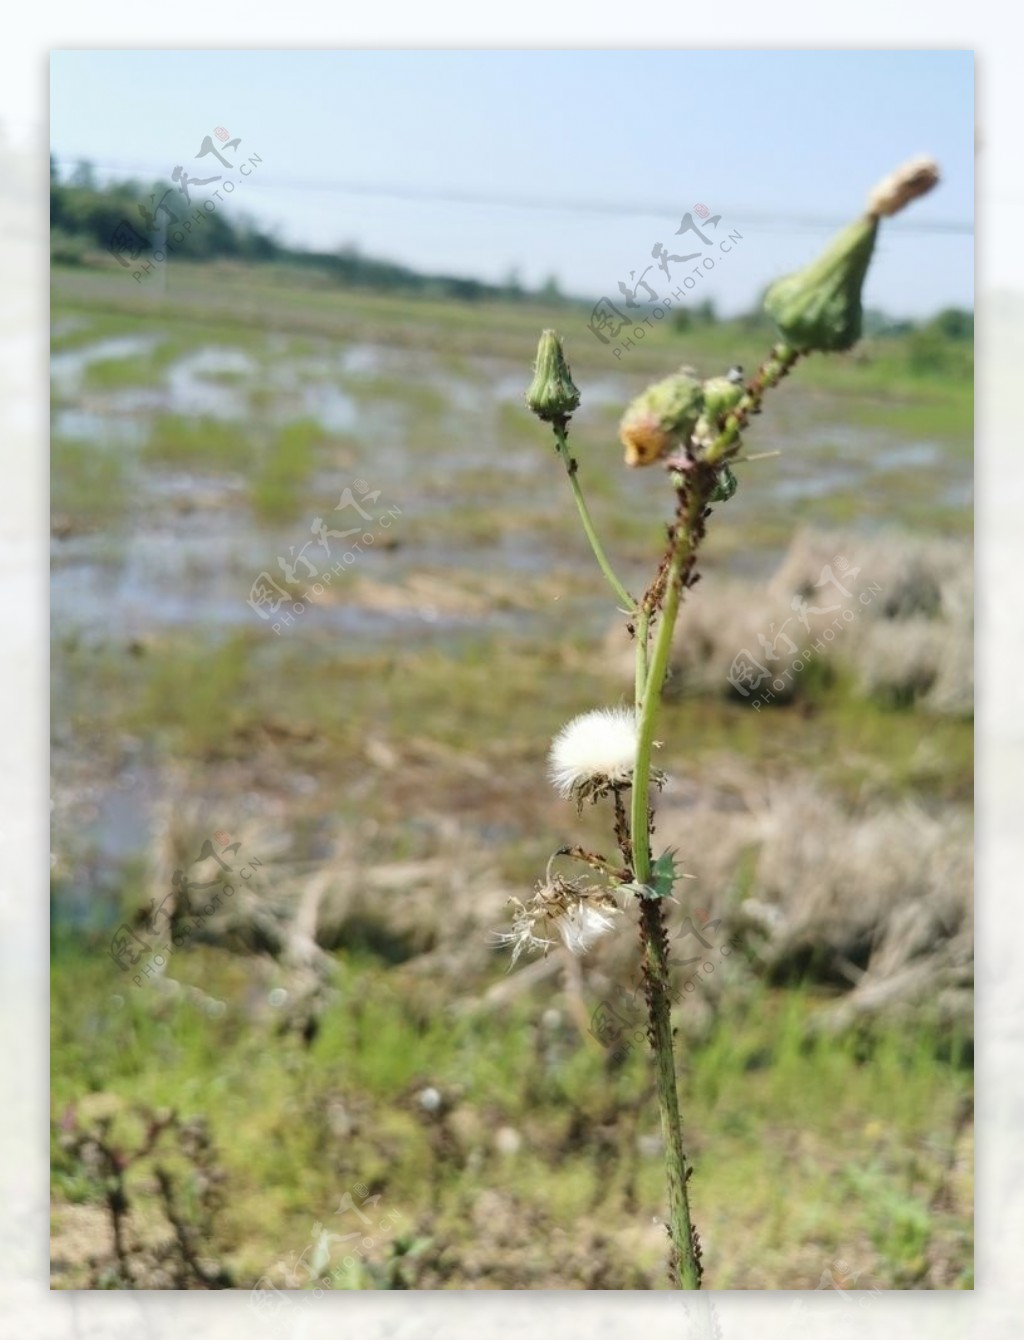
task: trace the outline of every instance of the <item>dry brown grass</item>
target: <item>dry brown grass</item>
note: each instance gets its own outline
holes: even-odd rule
[[[710,570],[704,573],[696,598],[684,604],[675,638],[669,690],[744,697],[729,681],[737,656],[748,651],[772,677],[763,679],[758,691],[772,690],[775,703],[796,699],[823,675],[849,674],[859,691],[881,702],[959,714],[970,713],[973,702],[973,565],[970,549],[963,541],[918,539],[892,535],[873,537],[803,530],[797,533],[782,563],[767,582],[745,581]],[[618,626],[609,634],[608,650],[625,677],[631,672],[632,652]],[[805,667],[785,677],[784,673],[800,657]]]

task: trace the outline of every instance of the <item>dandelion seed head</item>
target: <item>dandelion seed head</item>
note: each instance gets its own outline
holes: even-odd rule
[[[598,709],[578,716],[565,725],[553,741],[549,756],[549,775],[557,791],[566,798],[577,798],[616,786],[629,784],[632,778],[638,734],[635,712],[630,708]]]

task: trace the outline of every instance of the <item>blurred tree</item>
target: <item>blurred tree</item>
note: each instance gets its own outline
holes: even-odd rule
[[[509,271],[503,283],[503,291],[505,296],[513,300],[518,300],[525,296],[520,273],[517,267],[513,266]]]
[[[97,185],[94,168],[87,160],[79,160],[72,172],[69,181],[70,186],[89,191],[96,191]],[[53,161],[51,157],[51,165]]]
[[[539,292],[539,296],[545,301],[554,304],[558,304],[564,302],[564,296],[561,291],[557,277],[558,276],[552,275],[546,279]]]
[[[947,308],[942,310],[927,324],[926,329],[933,329],[944,338],[955,341],[969,341],[974,339],[974,312],[956,308]]]

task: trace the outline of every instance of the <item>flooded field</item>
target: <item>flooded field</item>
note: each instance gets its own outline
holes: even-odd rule
[[[316,539],[317,517],[338,533],[371,515],[355,498],[339,518],[337,505],[345,490],[362,484],[378,513],[400,513],[303,614],[304,627],[371,637],[473,625],[503,628],[549,614],[552,595],[537,589],[553,581],[579,593],[602,594],[564,507],[564,484],[539,428],[521,404],[533,349],[525,338],[515,358],[247,330],[239,344],[203,342],[143,315],[122,319],[133,333],[91,338],[88,316],[57,316],[54,325],[52,441],[55,476],[53,615],[55,628],[82,633],[104,627],[120,637],[187,625],[201,628],[259,627],[248,601],[252,582],[265,570],[292,594],[344,543],[338,536]],[[778,557],[801,521],[876,529],[905,522],[942,532],[969,529],[973,458],[962,431],[913,424],[913,405],[895,397],[892,427],[874,402],[863,407],[864,424],[851,423],[850,395],[803,389],[794,382],[778,395],[751,435],[751,450],[781,454],[745,468],[726,533],[713,534],[709,559],[741,572],[758,572]],[[624,403],[649,380],[647,373],[602,370],[570,327],[568,342],[592,361],[578,364],[583,403],[572,430],[601,527],[633,560],[637,578],[663,523],[664,495],[652,473],[624,471],[614,429]],[[427,574],[442,595],[432,602],[408,586],[413,574]],[[498,601],[473,595],[483,573],[497,583]]]

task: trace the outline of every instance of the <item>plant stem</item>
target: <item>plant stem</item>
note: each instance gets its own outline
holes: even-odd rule
[[[650,770],[654,728],[671,650],[671,646],[681,598],[683,569],[694,552],[697,524],[701,520],[707,497],[714,483],[714,473],[698,467],[689,483],[686,506],[674,529],[673,546],[666,578],[661,616],[655,639],[653,655],[646,670],[639,713],[637,751],[633,777],[631,825],[634,855],[634,879],[644,885],[650,880],[649,807]],[[637,654],[637,685],[640,680],[640,656],[645,653],[638,637]]]
[[[641,943],[644,956],[644,979],[649,1018],[648,1033],[655,1061],[659,1107],[666,1162],[671,1249],[669,1265],[672,1282],[683,1289],[699,1289],[701,1277],[700,1248],[690,1215],[687,1186],[690,1171],[683,1148],[672,1033],[667,940],[660,898],[640,896]],[[684,582],[703,532],[703,515],[707,499],[715,481],[715,471],[698,465],[688,479],[686,500],[674,527],[661,616],[649,667],[646,652],[649,611],[644,607],[644,637],[637,644],[638,743],[633,776],[631,824],[633,878],[637,884],[649,884],[651,872],[649,788],[654,729]]]
[[[566,420],[562,419],[552,423],[559,454],[565,466],[583,527],[597,561],[604,575],[626,613],[632,614],[636,608],[636,603],[615,574],[598,538],[577,477],[578,465],[569,452],[567,440],[568,432]]]
[[[669,1268],[671,1282],[682,1289],[697,1290],[701,1284],[700,1246],[690,1215],[687,1186],[691,1170],[683,1149],[672,1034],[668,966],[668,948],[661,899],[640,898],[641,940],[645,954],[644,983],[649,1015],[648,1034],[654,1054],[662,1136],[665,1150],[668,1190],[668,1228],[671,1245]]]
[[[764,393],[778,384],[789,372],[800,356],[799,352],[783,342],[775,346],[750,383],[738,405],[725,418],[722,432],[705,452],[704,459],[708,464],[717,465],[734,453],[738,446],[740,432],[747,424],[750,415],[760,413]]]
[[[648,674],[650,613],[645,604],[641,603],[634,626],[636,645],[635,692],[635,710],[639,717],[642,710]]]

